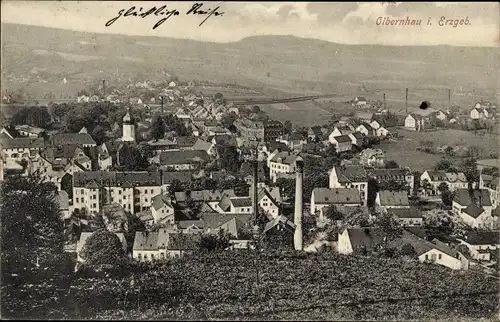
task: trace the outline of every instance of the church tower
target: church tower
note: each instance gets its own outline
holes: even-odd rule
[[[123,122],[122,141],[126,141],[130,142],[131,141],[135,142],[135,127],[134,122],[130,115],[130,109],[128,109],[126,114],[123,118]]]

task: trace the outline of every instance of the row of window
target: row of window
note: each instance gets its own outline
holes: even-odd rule
[[[432,254],[431,256],[432,260],[435,260],[436,258],[436,254]],[[427,261],[429,260],[429,256],[427,253],[425,256],[425,260]],[[438,258],[439,260],[442,259],[442,254],[438,254]]]

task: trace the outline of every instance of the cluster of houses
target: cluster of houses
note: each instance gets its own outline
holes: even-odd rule
[[[332,205],[349,213],[368,210],[368,184],[372,179],[378,182],[396,182],[408,188],[401,191],[377,190],[374,212],[391,214],[406,229],[402,237],[392,242],[397,249],[408,243],[416,250],[419,260],[435,262],[453,269],[467,269],[474,261],[492,261],[490,251],[498,248],[500,244],[489,231],[493,228],[499,217],[498,199],[499,193],[498,176],[482,174],[477,186],[470,187],[463,172],[425,171],[418,179],[408,168],[384,169],[385,157],[381,150],[363,149],[365,136],[384,138],[392,136],[383,121],[371,113],[356,113],[356,122],[337,121],[331,130],[318,126],[310,127],[306,136],[294,132],[286,134],[283,123],[274,120],[259,121],[250,116],[240,116],[238,108],[215,99],[205,99],[202,105],[194,94],[183,94],[174,82],[163,91],[170,101],[181,99],[186,103],[177,109],[174,115],[192,130],[193,135],[170,137],[148,141],[135,134],[151,126],[152,119],[135,121],[129,110],[123,118],[121,138],[98,145],[84,127],[79,133],[57,133],[24,125],[15,127],[16,133],[6,128],[0,129],[0,180],[11,173],[40,173],[43,178],[55,184],[59,191],[58,199],[63,216],[68,219],[75,213],[85,213],[92,216],[101,215],[108,230],[117,234],[126,249],[127,213],[136,216],[146,225],[147,231],[137,232],[132,247],[132,257],[142,262],[176,256],[195,249],[201,233],[216,233],[222,229],[232,235],[231,248],[248,248],[250,240],[247,227],[257,210],[268,218],[263,233],[285,230],[293,233],[295,226],[283,211],[285,203],[278,188],[273,186],[280,178],[294,178],[303,155],[302,149],[311,142],[322,142],[326,145],[333,145],[339,153],[361,150],[358,164],[344,164],[330,169],[328,187],[314,187],[310,200],[310,215],[325,218],[325,209]],[[443,240],[441,236],[429,236],[424,229],[425,217],[421,210],[410,203],[410,196],[415,194],[415,180],[420,182],[420,196],[436,197],[444,183],[454,195],[452,212],[474,231],[459,240]],[[173,182],[186,183],[203,176],[213,178],[238,177],[257,187],[257,209],[254,209],[253,188],[245,195],[236,195],[235,190],[172,191]],[[387,238],[379,228],[345,228],[338,236],[338,252],[348,254],[378,245]],[[140,147],[147,145],[152,153],[148,161],[156,167],[156,171],[115,171],[115,166],[120,166],[120,154],[126,146]],[[250,163],[244,161],[238,173],[207,170],[208,165],[217,163],[228,148],[235,148],[241,160],[258,160],[257,179]],[[444,120],[449,116],[441,111],[428,110],[426,114],[412,113],[405,118],[405,127],[420,131],[425,130],[433,117]],[[223,117],[232,112],[237,115],[234,125],[238,134],[232,132],[222,124]],[[78,255],[90,233],[81,233],[75,249]],[[366,100],[358,97],[354,105],[361,107],[366,105]],[[465,245],[470,253],[459,251],[459,245]],[[144,104],[139,97],[133,104]],[[93,98],[83,97],[83,103]],[[480,107],[484,111],[493,109]]]

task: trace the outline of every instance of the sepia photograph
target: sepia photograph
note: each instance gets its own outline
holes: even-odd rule
[[[438,2],[82,1],[2,1],[1,5],[0,160],[0,318],[10,320],[106,320],[445,321],[500,321],[500,130],[498,106],[500,99],[500,4],[496,2]]]

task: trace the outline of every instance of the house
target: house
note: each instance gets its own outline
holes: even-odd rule
[[[19,161],[32,157],[36,157],[39,153],[44,147],[44,138],[35,138],[28,137],[24,138],[0,139],[1,154],[5,161],[8,159]]]
[[[168,223],[169,224],[174,224],[174,207],[172,204],[172,199],[169,195],[161,194],[152,198],[151,214],[155,223],[160,224]]]
[[[363,206],[366,206],[367,200],[368,176],[364,168],[360,166],[337,166],[332,168],[329,175],[329,188],[356,188],[359,192],[360,197],[363,202]]]
[[[487,189],[476,189],[472,190],[466,189],[457,189],[452,204],[452,211],[462,219],[464,223],[473,228],[492,228],[494,220],[492,214],[492,205],[489,192]]]
[[[363,134],[359,132],[354,132],[356,133],[349,134],[349,138],[351,139],[351,142],[353,146],[362,147],[363,145],[364,140],[364,136]]]
[[[274,141],[282,135],[283,135],[284,131],[284,125],[280,121],[274,120],[268,120],[263,123],[264,132],[264,136],[263,138],[264,142],[270,142]]]
[[[423,225],[423,217],[419,209],[414,207],[408,208],[389,208],[387,211],[388,214],[392,215],[394,219],[395,219],[404,227],[413,227],[417,226],[418,227]]]
[[[248,214],[253,213],[253,211],[252,200],[248,197],[233,197],[231,198],[230,199],[230,213],[237,214],[243,213],[244,214]]]
[[[357,189],[355,188],[314,188],[311,195],[311,202],[310,211],[312,215],[318,214],[322,217],[324,214],[323,209],[331,205],[351,207],[362,206],[363,202]]]
[[[82,147],[93,147],[97,146],[95,140],[87,133],[59,133],[54,135],[50,139],[50,141],[53,146],[70,145],[78,145]]]
[[[374,116],[374,114],[370,112],[357,111],[354,116],[354,118],[361,120],[363,122],[368,122],[368,123],[372,122],[372,120]]]
[[[152,198],[162,192],[162,177],[160,172],[133,171],[125,172],[103,171],[86,171],[73,173],[73,204],[74,208],[94,214],[100,212],[104,203],[117,203],[125,210],[133,214],[151,208]]]
[[[447,118],[449,114],[449,113],[441,111],[443,110],[438,110],[434,115],[436,118],[442,121],[445,121]]]
[[[375,135],[375,131],[371,126],[370,124],[366,122],[362,122],[359,126],[356,127],[356,132],[362,133],[363,134],[367,136],[370,135]]]
[[[82,252],[86,243],[88,239],[93,233],[94,232],[82,232],[78,241],[76,250],[77,254],[77,260],[78,262],[82,262],[86,261],[82,258]],[[115,233],[115,234],[119,239],[122,245],[122,248],[125,254],[127,251],[127,243],[125,237],[123,233]]]
[[[313,126],[308,129],[308,139],[311,141],[322,141],[324,137],[324,134],[321,126]]]
[[[355,97],[352,102],[352,105],[356,107],[366,107],[367,105],[367,101],[365,97],[357,96],[359,97]]]
[[[201,168],[202,166],[210,161],[210,156],[206,151],[200,150],[181,150],[179,151],[175,151],[161,152],[159,158],[159,162],[161,169],[167,170],[172,169],[177,171],[188,170],[196,170]]]
[[[427,128],[431,127],[432,112],[425,114],[421,112],[417,113],[413,112],[415,113],[411,113],[405,118],[405,122],[404,125],[406,129],[417,131],[422,131]]]
[[[82,96],[77,97],[77,102],[80,103],[89,102],[90,98],[91,97],[84,95],[80,95]]]
[[[385,153],[380,149],[373,149],[369,148],[362,151],[361,150],[360,157],[360,164],[367,167],[380,167],[385,165],[386,159]]]
[[[173,81],[172,81],[167,85],[171,88],[176,87],[176,83]]]
[[[254,184],[253,183],[253,177],[254,165],[250,162],[243,162],[240,167],[240,171],[239,172],[243,177],[244,178],[246,183],[250,185]],[[257,165],[257,179],[258,183],[265,183],[266,180],[266,176],[265,171],[266,171],[264,162],[258,162]]]
[[[379,129],[379,128],[384,126],[385,125],[381,122],[383,121],[377,120],[373,120],[369,123],[372,128],[376,130]]]
[[[344,152],[351,151],[352,149],[352,143],[351,139],[349,135],[340,135],[342,136],[337,136],[332,138],[330,141],[331,144],[335,146],[337,152]]]
[[[29,126],[30,125],[17,125],[19,126],[15,126],[15,128],[19,133],[21,136],[30,137],[36,137],[34,138],[41,137],[42,133],[46,133],[46,130],[42,128]]]
[[[465,255],[456,250],[451,248],[446,244],[436,239],[429,241],[419,237],[408,230],[404,230],[401,236],[395,240],[389,242],[389,247],[393,247],[400,250],[404,245],[408,244],[412,246],[415,251],[419,261],[425,263],[436,264],[447,267],[453,270],[468,270],[469,266],[469,261]]]
[[[435,195],[439,195],[440,193],[438,189],[439,186],[444,183],[448,186],[448,188],[452,193],[458,189],[464,189],[468,187],[468,182],[463,172],[451,172],[441,171],[427,170],[420,176],[421,186],[424,186],[426,181],[428,184],[428,188],[430,188],[430,191],[426,191],[426,194]]]
[[[485,119],[490,119],[494,118],[495,114],[495,109],[491,108],[487,106],[477,106],[477,105],[471,110],[470,114],[470,118],[474,120]]]
[[[136,260],[146,262],[150,261],[163,260],[174,257],[182,257],[184,254],[192,252],[198,249],[200,236],[198,234],[180,233],[175,230],[166,228],[162,228],[155,232],[137,232],[134,239],[133,252],[132,257]]]
[[[283,135],[281,136],[276,139],[277,142],[281,142],[287,145],[291,150],[300,151],[302,150],[303,146],[307,143],[307,139],[300,134],[298,133],[291,133],[293,134]]]
[[[469,250],[470,255],[475,259],[479,261],[491,261],[490,252],[492,250],[496,250],[500,248],[500,233],[497,231],[469,231],[465,233],[464,238],[459,238],[460,243],[466,246]]]
[[[151,209],[147,210],[145,210],[140,212],[136,214],[139,220],[144,223],[146,230],[150,230],[153,226],[155,222],[152,213]]]
[[[345,123],[340,123],[335,126],[333,131],[330,134],[328,138],[329,142],[333,143],[332,142],[334,137],[352,134],[354,131],[353,127]]]
[[[409,193],[412,194],[414,189],[414,175],[407,169],[396,168],[390,169],[382,169],[371,169],[367,170],[368,176],[373,178],[380,182],[397,182],[402,184],[406,184],[409,188]]]
[[[489,191],[491,201],[493,208],[495,208],[499,206],[500,186],[499,184],[500,178],[498,175],[494,176],[487,175],[481,172],[480,177],[480,181],[479,186],[481,189],[485,189]]]
[[[380,245],[385,241],[386,235],[381,229],[377,228],[348,228],[343,230],[338,236],[338,243],[337,245],[339,254],[352,254],[358,253],[361,249],[372,250],[376,249]]]
[[[379,127],[379,128],[375,130],[375,135],[378,137],[386,137],[389,133],[389,131],[384,127],[383,126]]]
[[[258,189],[257,202],[259,208],[259,212],[267,216],[269,220],[275,218],[281,214],[280,208],[281,202],[281,198],[280,191],[278,187],[263,187]],[[254,187],[250,186],[249,191],[249,196],[250,200],[253,200],[253,188]]]
[[[293,249],[294,242],[293,241],[295,229],[296,227],[293,221],[289,219],[283,215],[281,215],[269,221],[265,226],[262,234],[265,241],[267,245],[272,245],[272,247],[280,249]]]
[[[290,152],[278,152],[270,159],[269,163],[270,175],[270,179],[274,182],[276,182],[279,173],[286,174],[290,174],[295,173],[296,169],[296,161],[303,161],[302,157],[298,154],[294,154]]]
[[[409,203],[408,195],[407,191],[390,191],[384,190],[378,192],[376,197],[375,204],[380,207],[384,209],[395,208],[410,208]]]

